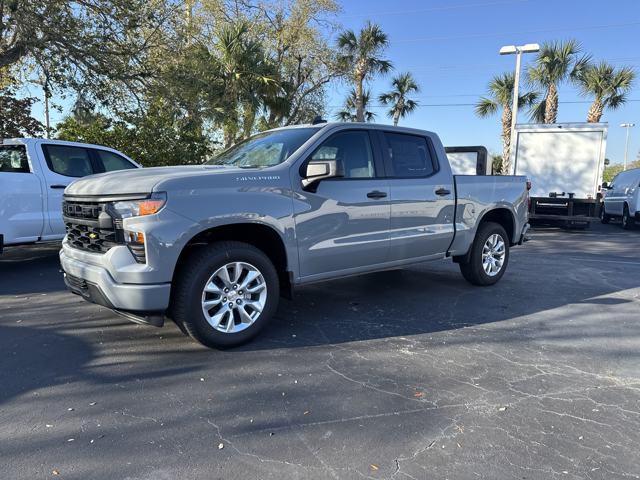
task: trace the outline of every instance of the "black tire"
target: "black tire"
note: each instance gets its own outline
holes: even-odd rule
[[[276,311],[279,300],[279,280],[277,271],[270,259],[259,249],[246,243],[231,241],[225,241],[211,244],[196,250],[188,257],[175,282],[171,310],[174,321],[194,339],[207,347],[224,349],[241,345],[252,339],[264,328]],[[212,275],[223,266],[233,262],[243,262],[255,267],[262,274],[267,292],[265,305],[254,322],[243,330],[233,333],[226,333],[215,329],[205,318],[202,304],[204,287]]]
[[[623,229],[628,230],[632,229],[634,225],[634,221],[630,216],[630,214],[629,209],[627,204],[625,204],[623,209],[623,213],[621,223],[621,225]]]
[[[604,203],[602,203],[600,211],[600,219],[602,224],[609,224],[611,219],[611,217],[610,216],[606,214],[605,207]]]
[[[505,230],[500,224],[489,222],[480,224],[473,243],[471,247],[471,253],[469,257],[469,262],[460,262],[460,269],[463,276],[467,281],[474,285],[481,286],[488,286],[497,283],[502,277],[508,265],[509,255],[510,240]],[[498,234],[503,240],[505,248],[503,262],[499,271],[492,276],[485,272],[483,265],[483,249],[488,239],[494,234]]]

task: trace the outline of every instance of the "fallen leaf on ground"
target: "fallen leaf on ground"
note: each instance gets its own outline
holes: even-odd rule
[[[422,392],[416,392],[415,394],[414,392],[414,397],[419,398],[423,397],[424,395],[424,393]]]
[[[60,475],[60,472],[59,471],[54,469],[52,472],[53,475],[55,476]]]
[[[371,470],[375,471],[379,470],[379,467],[377,465],[373,464],[370,465]]]

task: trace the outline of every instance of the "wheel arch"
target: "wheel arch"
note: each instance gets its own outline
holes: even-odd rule
[[[473,237],[466,252],[460,255],[455,255],[451,257],[455,263],[465,263],[469,261],[471,256],[472,248],[481,225],[488,222],[493,222],[499,224],[504,228],[509,238],[509,245],[512,246],[517,242],[514,240],[516,225],[515,214],[508,208],[499,206],[484,212],[479,218],[477,222]]]
[[[493,222],[502,226],[505,230],[509,238],[510,245],[515,244],[515,233],[516,223],[515,216],[511,210],[505,207],[497,207],[484,213],[478,222],[478,227],[482,224],[488,222]]]
[[[281,287],[281,293],[286,296],[290,296],[292,287],[289,273],[291,267],[287,257],[287,251],[284,240],[280,232],[273,227],[263,223],[251,222],[240,222],[216,226],[202,230],[193,236],[183,247],[177,260],[173,275],[174,283],[180,272],[180,266],[184,264],[184,260],[198,247],[220,241],[237,241],[247,243],[261,250],[273,263],[278,273]]]

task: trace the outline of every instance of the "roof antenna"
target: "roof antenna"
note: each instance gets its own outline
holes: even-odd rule
[[[327,123],[327,120],[322,118],[320,115],[316,115],[312,121],[312,125],[315,125],[323,123]]]

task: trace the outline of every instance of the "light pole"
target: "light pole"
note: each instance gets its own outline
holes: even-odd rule
[[[626,170],[627,166],[628,147],[629,137],[629,132],[630,128],[635,126],[635,124],[633,123],[623,123],[619,125],[621,126],[620,127],[626,128],[626,137],[625,144],[624,161],[623,170]]]
[[[499,51],[500,55],[505,55],[516,54],[516,65],[514,79],[512,115],[509,151],[510,157],[514,150],[513,151],[515,136],[515,129],[517,121],[519,90],[519,84],[521,65],[521,59],[522,53],[530,53],[540,51],[540,45],[535,43],[533,44],[527,44],[519,46],[514,45],[504,46]],[[517,165],[514,157],[513,172],[514,176],[516,173]]]

